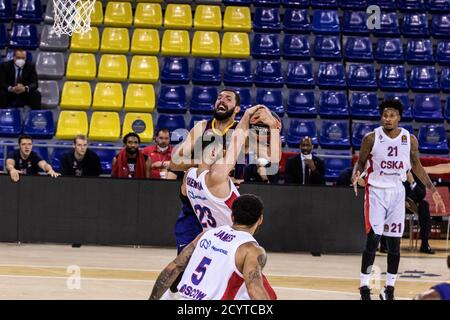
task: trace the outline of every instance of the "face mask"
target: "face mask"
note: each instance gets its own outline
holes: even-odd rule
[[[164,147],[157,146],[157,148],[159,152],[163,152],[167,150],[168,148],[168,146]]]
[[[15,59],[15,64],[17,67],[22,68],[25,64],[25,60],[23,59],[17,59],[16,61]]]

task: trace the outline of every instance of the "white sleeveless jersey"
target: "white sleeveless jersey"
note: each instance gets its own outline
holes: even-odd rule
[[[237,268],[235,262],[235,255],[238,248],[243,244],[249,242],[253,242],[257,243],[253,236],[247,232],[234,230],[231,226],[223,226],[208,231],[200,238],[181,279],[178,288],[181,299],[204,300],[250,300],[242,273]]]
[[[409,132],[403,128],[401,128],[401,132],[396,138],[392,139],[385,134],[382,127],[379,127],[374,130],[375,135],[375,139],[369,160],[369,166],[367,170],[369,185],[380,188],[392,188],[403,187],[401,183],[407,180],[407,171],[411,169],[410,158],[411,140]]]
[[[231,214],[232,212],[231,207],[233,202],[240,194],[229,177],[229,182],[231,189],[230,194],[225,198],[220,198],[216,197],[210,193],[206,185],[205,180],[206,175],[209,171],[208,170],[204,171],[197,177],[197,168],[193,168],[188,171],[186,178],[186,191],[192,207],[200,222],[204,230],[207,230],[225,225],[232,225]]]

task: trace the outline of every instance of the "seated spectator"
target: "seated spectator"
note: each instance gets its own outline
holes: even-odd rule
[[[39,109],[41,106],[41,95],[38,89],[38,79],[35,66],[33,63],[26,61],[27,51],[20,49],[15,49],[13,60],[5,62],[0,66],[0,107],[3,108],[24,107],[26,105],[34,109]]]
[[[139,151],[140,137],[136,133],[130,132],[124,136],[123,141],[125,147],[113,158],[112,167],[112,172],[111,176],[114,177],[132,179],[141,179],[150,177],[151,165],[151,161],[148,156],[144,155],[140,149]]]
[[[13,182],[17,182],[20,178],[20,174],[27,175],[34,175],[38,174],[40,168],[53,178],[57,178],[60,174],[54,171],[51,165],[41,158],[36,152],[32,151],[33,145],[33,141],[31,136],[26,135],[22,135],[18,137],[19,149],[13,151],[8,154],[6,161],[6,168]]]
[[[169,170],[170,163],[171,159],[172,147],[170,144],[170,133],[168,129],[164,128],[160,128],[157,133],[155,139],[156,145],[149,146],[143,149],[143,153],[148,156],[151,161],[151,171],[150,178],[155,179],[176,179],[177,175],[170,171]]]
[[[88,143],[86,136],[82,135],[77,135],[74,139],[73,150],[63,154],[60,160],[61,170],[61,175],[74,176],[99,176],[101,173],[101,166],[100,159],[96,153],[87,147]]]
[[[304,185],[309,184],[318,184],[322,185],[325,184],[324,171],[324,162],[320,159],[312,154],[313,145],[310,137],[306,136],[301,141],[300,145],[301,153],[298,155],[287,159],[285,173],[285,183],[302,184]]]

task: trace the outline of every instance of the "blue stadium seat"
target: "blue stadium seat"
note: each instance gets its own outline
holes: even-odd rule
[[[289,61],[288,66],[286,77],[286,84],[288,88],[314,88],[315,86],[313,67],[312,63],[308,62]]]
[[[253,19],[253,32],[281,32],[281,23],[279,11],[279,8],[256,8]]]
[[[162,85],[160,89],[160,93],[158,98],[157,106],[158,112],[177,113],[184,113],[187,111],[186,100],[186,94],[184,86],[169,85]]]
[[[392,100],[390,99],[398,100],[402,103],[403,107],[403,114],[401,118],[401,121],[412,121],[413,119],[413,112],[409,98],[409,97],[407,93],[385,93],[384,95],[384,99],[387,100]]]
[[[4,170],[4,160],[5,156],[14,150],[14,147],[12,146],[7,146],[5,151],[5,146],[1,146],[0,149],[0,170]],[[1,140],[0,142],[5,143],[16,143],[16,141],[5,140]]]
[[[8,61],[13,60],[14,56],[14,50],[8,48],[6,51],[6,55],[4,61]],[[31,52],[29,51],[27,51],[26,56],[26,61],[28,62],[32,62],[33,60],[33,56]]]
[[[412,134],[414,134],[415,136],[415,134],[412,123],[399,123],[399,127],[402,127],[403,128]]]
[[[54,147],[52,152],[50,156],[50,163],[53,168],[56,172],[60,172],[60,160],[65,153],[70,151],[72,148],[73,143],[68,141],[59,141],[55,144],[62,145],[71,146],[70,148],[58,147]]]
[[[442,69],[440,80],[440,84],[442,91],[446,93],[450,93],[450,68],[448,67],[446,67]]]
[[[25,49],[32,50],[36,49],[39,45],[37,30],[35,25],[23,24],[14,24],[12,29],[10,41],[9,46],[13,48],[21,48]]]
[[[311,55],[310,51],[310,47],[308,39],[308,36],[302,35],[296,35],[286,34],[284,38],[283,49],[283,58],[286,59],[305,60],[309,60]]]
[[[433,51],[433,47],[432,43],[430,39],[420,39],[416,40],[412,40],[408,41],[406,55],[406,59],[408,63],[413,64],[434,64]]]
[[[193,84],[208,85],[220,85],[222,81],[221,71],[220,66],[220,60],[212,58],[196,58],[194,64],[192,75],[192,80]]]
[[[426,11],[427,7],[425,0],[399,0],[397,1],[398,9],[403,12],[413,11],[415,12]]]
[[[290,90],[287,105],[286,111],[289,117],[308,118],[316,118],[317,114],[317,109],[315,105],[315,99],[314,92],[308,92],[297,90]]]
[[[371,120],[378,120],[380,116],[378,105],[378,101],[377,94],[373,92],[352,92],[350,99],[350,114],[352,119]]]
[[[411,70],[410,81],[410,87],[413,91],[418,92],[438,92],[440,89],[436,70],[434,66],[412,66]]]
[[[369,31],[367,27],[366,22],[368,17],[365,11],[344,11],[343,18],[342,27],[342,31],[344,35],[361,35],[365,36],[369,35]]]
[[[347,61],[356,62],[373,62],[373,51],[371,39],[367,37],[349,37],[345,45],[344,52],[344,56]]]
[[[301,139],[307,136],[311,138],[314,145],[317,146],[318,142],[317,135],[317,131],[316,127],[315,120],[311,119],[291,119],[288,131],[287,140],[287,145],[291,148],[299,148],[300,143]]]
[[[336,119],[348,118],[349,116],[348,103],[347,96],[346,92],[336,91],[321,91],[320,94],[318,111],[321,118]]]
[[[402,45],[401,39],[397,38],[388,39],[382,38],[378,40],[377,49],[375,53],[375,59],[379,62],[384,63],[399,62],[403,62],[404,60],[403,46]]]
[[[332,89],[346,88],[346,81],[345,77],[344,68],[342,64],[338,63],[330,63],[322,62],[319,66],[317,78],[317,82],[318,86],[322,89],[322,88],[327,89],[327,88]]]
[[[304,9],[297,9],[290,8],[286,9],[283,20],[283,28],[284,32],[289,33],[309,33],[311,28],[310,17],[309,19],[308,11]]]
[[[448,123],[449,121],[450,123],[450,97],[448,96],[446,100],[446,102],[444,112],[444,116]]]
[[[429,36],[428,20],[426,13],[410,13],[404,15],[402,28],[402,32],[403,36],[408,37],[425,37]]]
[[[350,64],[349,68],[347,80],[347,85],[349,89],[356,90],[377,90],[378,86],[377,85],[375,68],[373,64]]]
[[[270,59],[279,59],[281,55],[279,36],[278,34],[269,34],[256,33],[254,36],[251,47],[251,53],[253,58]]]
[[[282,87],[284,83],[283,78],[282,72],[281,61],[277,60],[260,60],[257,61],[254,73],[254,82],[256,86],[269,87]]]
[[[50,157],[49,156],[48,148],[46,147],[35,147],[37,146],[33,147],[33,151],[37,153],[41,158],[47,162],[49,162]],[[40,142],[38,143],[42,143],[44,142]]]
[[[8,44],[8,38],[5,25],[4,24],[0,24],[0,49],[4,49]]]
[[[326,8],[333,9],[337,9],[338,6],[337,1],[338,0],[311,0],[311,5],[313,9],[321,9]]]
[[[225,85],[244,86],[251,86],[253,82],[253,78],[251,64],[251,60],[235,59],[227,59],[224,71],[223,82],[224,80]]]
[[[210,120],[211,119],[211,115],[207,115],[195,114],[196,115],[192,115],[189,126],[189,130],[191,130],[198,121]]]
[[[55,122],[53,116],[53,112],[50,110],[30,110],[27,114],[24,122],[24,126],[23,133],[31,136],[37,139],[50,139],[54,137],[55,131]]]
[[[101,174],[103,174],[107,175],[111,174],[112,168],[112,161],[116,154],[116,150],[110,149],[101,149],[97,147],[111,147],[115,146],[113,144],[103,143],[95,143],[95,142],[90,144],[90,146],[94,152],[98,155],[100,159],[101,169]]]
[[[182,133],[181,130],[174,132],[178,129],[185,129],[186,125],[185,120],[183,115],[171,114],[159,114],[157,122],[155,128],[155,134],[159,128],[167,128],[171,134],[171,143],[177,143],[183,139],[187,133],[187,132]]]
[[[448,14],[434,14],[432,18],[432,22],[431,33],[433,37],[438,38],[446,38],[446,39],[450,38],[450,13],[446,13]]]
[[[229,6],[250,6],[252,2],[252,0],[223,0],[224,5]]]
[[[319,141],[319,145],[323,148],[334,149],[347,149],[351,147],[350,140],[349,129],[349,125],[348,120],[343,121],[331,120],[323,120],[321,126]]]
[[[276,113],[281,117],[283,116],[285,111],[284,109],[283,98],[281,90],[261,89],[257,89],[256,96],[256,104],[262,104],[266,106],[272,111]]]
[[[239,114],[242,114],[249,108],[253,105],[253,103],[250,89],[249,88],[245,88],[233,87],[232,89],[236,91],[239,94],[240,98],[240,110]]]
[[[443,118],[441,102],[439,95],[420,94],[415,95],[413,111],[414,115],[414,120],[422,122],[442,122]]]
[[[380,125],[378,123],[366,122],[353,122],[352,127],[352,145],[356,150],[360,150],[362,140],[367,133],[371,132]]]
[[[380,29],[374,28],[372,31],[375,36],[398,36],[400,35],[400,31],[398,17],[396,12],[382,12],[381,14]]]
[[[20,135],[22,131],[22,120],[21,113],[20,109],[14,108],[16,109],[0,109],[0,137],[16,137]]]
[[[0,22],[8,22],[13,19],[12,6],[11,0],[0,0]]]
[[[445,127],[442,125],[431,124],[422,125],[419,129],[418,138],[419,146],[419,150],[421,153],[434,154],[448,154],[449,151]]]
[[[30,23],[39,23],[43,20],[43,16],[42,5],[40,0],[18,0],[15,14],[14,19],[16,22],[25,23],[29,22]]]
[[[210,115],[214,113],[214,106],[217,99],[218,93],[217,87],[193,87],[190,105],[190,109],[189,110],[191,114],[210,114]]]
[[[288,8],[305,8],[309,7],[310,3],[310,0],[281,0],[281,3],[283,7]]]
[[[326,157],[325,159],[324,157],[324,176],[326,181],[329,182],[336,182],[338,179],[342,171],[352,166],[352,163],[351,159],[335,158]]]
[[[312,31],[316,34],[331,34],[335,35],[339,34],[340,30],[338,12],[329,10],[316,10],[314,11]]]
[[[161,72],[160,79],[162,83],[176,83],[185,84],[189,83],[190,79],[189,72],[189,63],[187,58],[183,57],[165,57],[163,65]]]
[[[436,52],[436,61],[441,65],[450,65],[450,40],[442,40],[437,43]]]
[[[401,65],[382,65],[380,70],[379,81],[379,89],[387,91],[399,91],[403,92],[408,90],[408,86],[405,66]]]
[[[397,5],[395,0],[369,0],[367,1],[369,6],[372,5],[376,5],[380,7],[381,9],[386,10],[396,10]]]
[[[313,57],[317,60],[327,61],[336,60],[336,61],[341,60],[342,57],[341,52],[341,48],[339,36],[324,36],[320,35],[315,37],[314,46],[314,52]]]
[[[447,0],[428,0],[428,10],[433,13],[450,12],[450,2]]]
[[[252,0],[253,5],[256,7],[279,7],[280,5],[280,0]]]
[[[365,0],[338,0],[338,5],[341,9],[357,11],[360,10],[366,10],[367,6],[367,1]]]

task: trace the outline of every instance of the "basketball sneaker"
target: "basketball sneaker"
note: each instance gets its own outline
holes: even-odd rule
[[[360,300],[371,300],[371,289],[367,286],[363,286],[359,288],[361,297]]]
[[[394,295],[394,287],[392,286],[385,286],[381,291],[379,296],[381,300],[395,300]]]

